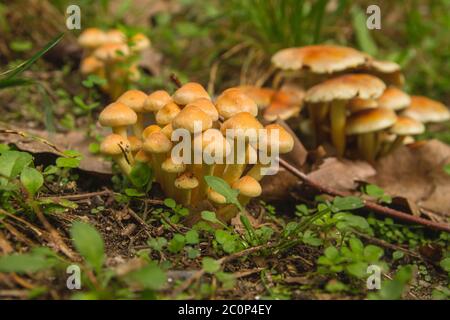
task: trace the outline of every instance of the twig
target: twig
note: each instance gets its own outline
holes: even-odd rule
[[[38,136],[32,135],[28,133],[20,131],[8,129],[0,129],[0,134],[12,134],[21,136],[25,138],[29,138],[38,142],[46,145],[53,149],[58,155],[65,157],[68,157],[64,154],[63,150],[59,149],[56,145],[47,140],[43,138]]]
[[[66,195],[58,196],[41,197],[38,199],[50,199],[55,200],[62,199],[73,200],[77,200],[94,197],[95,196],[109,195],[113,192],[109,190],[104,190],[102,191],[94,192],[79,194]]]
[[[170,78],[170,79],[174,84],[177,88],[180,88],[182,85],[181,81],[179,79],[176,75],[175,73],[171,73]]]
[[[445,224],[435,222],[411,215],[404,212],[380,205],[370,201],[362,199],[365,207],[366,208],[376,213],[387,216],[407,222],[418,224],[429,228],[434,230],[450,232],[450,226]],[[308,176],[284,160],[279,157],[279,163],[287,170],[296,176],[300,179],[305,183],[317,190],[324,193],[328,194],[332,196],[339,196],[343,197],[348,195],[328,187],[319,184],[310,179]]]

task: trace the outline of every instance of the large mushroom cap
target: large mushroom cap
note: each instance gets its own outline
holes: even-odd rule
[[[173,128],[176,129],[182,128],[187,130],[191,133],[195,133],[195,130],[201,129],[202,132],[212,127],[212,120],[210,116],[204,112],[199,108],[193,105],[190,105],[181,110],[181,112],[173,119],[172,124]],[[201,128],[197,128],[197,126],[201,126]]]
[[[305,94],[304,90],[300,88],[292,86],[285,86],[280,90],[275,92],[272,97],[270,105],[263,111],[263,117],[265,120],[270,122],[278,119],[285,120],[298,115],[301,110]]]
[[[423,133],[425,131],[425,127],[424,124],[418,121],[408,117],[404,116],[398,116],[396,121],[395,124],[388,130],[392,133],[398,135],[406,136],[407,135],[415,135]]]
[[[267,144],[270,151],[274,145],[278,145],[279,153],[283,154],[292,151],[294,144],[294,140],[291,134],[284,128],[278,124],[270,124],[265,127],[267,131],[267,141],[263,141],[261,142]],[[278,131],[278,139],[272,141],[272,134],[274,131]]]
[[[124,104],[120,102],[115,102],[110,104],[100,113],[99,117],[99,121],[102,126],[113,127],[132,125],[137,122],[137,116],[135,112],[130,108]]]
[[[167,104],[173,101],[172,100],[172,99],[168,92],[163,90],[158,90],[154,92],[150,94],[149,94],[144,104],[144,109],[149,112],[157,112]]]
[[[187,190],[192,189],[198,187],[199,183],[197,179],[192,173],[188,172],[181,174],[175,181],[175,187],[179,189],[183,189]]]
[[[238,113],[243,112],[247,112],[256,117],[258,113],[258,107],[256,103],[238,88],[229,88],[222,93],[216,100],[216,107],[220,115],[225,119],[230,118]]]
[[[392,87],[388,87],[378,99],[378,105],[381,107],[391,109],[397,111],[405,108],[410,105],[411,101],[410,96],[401,90],[395,87],[390,86]]]
[[[367,56],[363,53],[352,48],[330,45],[314,45],[297,48],[288,48],[277,52],[272,58],[272,63],[277,67],[284,70],[294,70],[307,69],[314,73],[320,74],[337,72],[362,65],[367,61]]]
[[[386,87],[384,83],[381,80],[374,76],[366,74],[347,74],[327,80],[319,84],[314,86],[308,90],[305,97],[305,101],[311,103],[330,102],[334,100],[348,100],[353,98],[370,99],[378,98],[382,94]]]
[[[203,87],[203,86],[198,83],[193,82],[189,82],[184,85],[175,91],[172,97],[175,102],[180,105],[186,105],[198,99],[203,98],[210,100],[211,99],[209,95]]]
[[[123,152],[128,152],[131,148],[129,141],[121,136],[116,134],[110,134],[103,140],[100,146],[100,150],[102,154],[113,156],[123,154]]]
[[[247,112],[242,112],[235,115],[223,122],[220,129],[223,135],[226,136],[228,130],[232,130],[235,138],[239,135],[244,135],[242,136],[249,137],[250,135],[254,135],[257,137],[258,133],[257,130],[264,129],[262,125],[254,116]]]
[[[164,134],[159,131],[150,134],[145,140],[143,146],[143,150],[149,153],[166,153],[170,151],[172,147],[172,143]]]
[[[171,102],[167,104],[156,113],[156,121],[159,125],[164,126],[172,122],[173,119],[180,113],[181,109],[175,103]]]
[[[88,28],[82,32],[78,38],[78,43],[79,43],[81,47],[91,49],[98,47],[105,43],[106,39],[106,34],[101,30],[97,28]]]
[[[411,96],[411,103],[409,107],[404,110],[403,115],[407,116],[421,122],[427,123],[428,122],[440,122],[447,121],[450,117],[450,113],[446,106],[439,102],[423,96]]]
[[[80,68],[81,73],[85,75],[87,74],[91,74],[97,71],[102,69],[104,66],[103,62],[93,56],[88,56],[81,61]]]
[[[238,190],[240,195],[252,198],[260,196],[262,192],[262,189],[260,183],[252,177],[250,176],[244,176],[232,184],[232,188]]]
[[[122,60],[130,54],[130,52],[129,48],[126,44],[122,43],[107,43],[109,44],[105,44],[98,48],[94,51],[94,56],[98,59],[104,62],[122,61],[120,60]]]
[[[197,107],[211,117],[211,120],[215,122],[219,119],[219,115],[217,110],[213,103],[208,99],[202,98],[200,98],[186,105],[186,107],[192,106],[196,106]]]
[[[130,108],[137,113],[141,113],[145,111],[144,108],[144,103],[147,97],[147,95],[143,92],[142,91],[133,89],[134,90],[129,90],[122,94],[117,100],[117,101],[122,103],[126,105]]]
[[[346,127],[346,132],[350,135],[367,133],[382,130],[390,127],[396,123],[397,117],[394,111],[384,108],[377,108],[373,109],[367,109],[351,115],[348,119]]]

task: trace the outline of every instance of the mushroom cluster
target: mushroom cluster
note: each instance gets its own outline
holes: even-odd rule
[[[283,49],[272,56],[272,63],[280,70],[275,78],[277,83],[288,78],[297,78],[297,83],[306,90],[304,101],[307,110],[308,126],[312,132],[316,145],[330,140],[338,156],[351,155],[356,150],[358,156],[368,161],[373,161],[376,157],[387,153],[407,141],[414,141],[413,136],[424,132],[426,123],[447,121],[450,117],[449,110],[441,103],[422,96],[410,96],[402,90],[404,79],[399,65],[393,62],[376,60],[367,54],[351,48],[331,45],[315,45],[303,47]]]
[[[239,190],[239,201],[244,207],[251,198],[258,197],[261,193],[260,181],[266,173],[275,167],[272,160],[280,154],[290,152],[294,145],[293,137],[279,124],[270,124],[265,127],[257,120],[258,106],[241,88],[230,88],[221,93],[214,102],[204,88],[198,83],[191,82],[183,85],[171,95],[167,91],[160,90],[147,94],[138,90],[129,90],[124,93],[114,102],[108,105],[100,114],[99,121],[102,126],[111,127],[113,133],[106,138],[101,145],[101,151],[114,159],[123,173],[129,175],[134,164],[138,162],[148,164],[153,170],[155,178],[166,195],[187,206],[194,206],[204,200],[209,200],[218,210],[218,216],[227,221],[237,213],[235,206],[227,204],[227,198],[208,186],[205,176],[214,176],[222,178],[231,188]]]
[[[96,75],[106,80],[106,84],[101,87],[112,99],[115,99],[127,89],[130,83],[140,80],[140,72],[138,68],[138,64],[139,56],[142,51],[150,46],[150,41],[143,33],[137,33],[132,36],[128,37],[120,30],[114,29],[105,32],[96,28],[88,28],[81,33],[77,41],[84,50],[84,54],[80,66],[80,70],[83,75]]]

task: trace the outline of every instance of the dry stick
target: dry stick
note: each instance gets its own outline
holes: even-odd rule
[[[387,216],[407,222],[418,224],[429,228],[434,230],[450,232],[450,225],[443,224],[428,220],[408,214],[407,213],[383,206],[367,200],[362,200],[364,204],[365,208],[373,211],[376,213]],[[305,174],[284,160],[279,158],[279,163],[287,170],[303,181],[305,183],[317,190],[324,193],[328,194],[332,196],[339,196],[343,197],[348,195],[328,187],[320,185],[312,180]]]
[[[177,88],[183,87],[182,86],[182,84],[178,77],[177,77],[175,73],[171,73],[170,78],[170,79],[174,84]]]
[[[223,264],[239,258],[261,250],[270,248],[275,245],[271,243],[267,244],[249,248],[233,254],[221,258],[216,261],[220,264]],[[187,279],[179,286],[174,290],[172,296],[176,297],[175,296],[189,288],[192,283],[200,279],[205,273],[205,272],[202,268],[194,273],[191,277]]]
[[[57,196],[40,197],[39,199],[49,199],[56,200],[60,199],[73,200],[77,200],[89,198],[96,196],[99,196],[112,194],[112,191],[108,190],[104,190],[102,191],[94,192],[78,194],[65,195]]]

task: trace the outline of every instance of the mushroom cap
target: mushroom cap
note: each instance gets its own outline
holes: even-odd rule
[[[368,68],[380,73],[394,73],[400,71],[401,69],[400,65],[396,63],[391,61],[382,60],[378,60],[371,58],[373,59],[368,59],[366,65]]]
[[[193,174],[189,172],[184,172],[186,173],[181,174],[175,181],[174,183],[176,188],[181,189],[189,190],[198,187],[199,183],[197,179]]]
[[[410,135],[415,135],[423,133],[425,131],[425,127],[424,124],[419,121],[413,119],[405,116],[399,116],[398,115],[397,120],[393,126],[389,129],[390,132],[394,134],[403,136]]]
[[[176,129],[182,128],[187,130],[191,133],[195,133],[198,128],[195,126],[201,125],[201,131],[204,131],[212,127],[212,121],[211,117],[199,108],[193,105],[184,107],[173,120],[172,123],[173,128]]]
[[[267,131],[267,140],[260,142],[268,145],[268,149],[271,150],[273,145],[277,144],[278,146],[279,153],[282,154],[292,151],[294,144],[294,140],[291,134],[282,126],[278,124],[270,124],[265,127]],[[271,135],[273,130],[274,131],[278,130],[278,138],[276,141],[272,141]]]
[[[274,54],[271,60],[276,67],[285,70],[294,70],[307,69],[314,73],[320,74],[337,72],[362,65],[367,61],[367,56],[363,53],[352,48],[332,45],[314,45],[296,48],[289,48],[281,50]]]
[[[381,107],[390,109],[395,110],[400,110],[405,108],[410,105],[411,101],[410,96],[401,90],[395,87],[389,86],[378,99],[378,105]]]
[[[117,29],[113,29],[106,32],[106,39],[105,41],[110,44],[122,44],[126,42],[126,35],[121,31]]]
[[[251,133],[251,135],[255,134],[257,138],[258,132],[255,130],[263,129],[262,124],[251,114],[247,112],[242,112],[235,115],[223,122],[220,129],[223,135],[226,136],[227,134],[227,130],[233,130],[234,136],[235,138],[239,135],[243,135],[247,138]],[[247,132],[248,129],[251,132]]]
[[[384,83],[381,80],[374,76],[366,74],[348,74],[340,76],[325,81],[319,84],[314,86],[308,90],[305,97],[305,101],[313,103],[328,102],[335,100],[348,100],[353,98],[372,99],[377,98],[382,94],[386,87]]]
[[[124,59],[124,57],[128,56],[130,53],[129,47],[126,44],[122,43],[107,43],[109,44],[105,44],[98,48],[94,51],[94,56],[98,59],[104,62],[107,62],[120,61]]]
[[[97,28],[87,28],[82,32],[78,38],[78,43],[79,43],[81,47],[91,49],[98,47],[105,43],[105,42],[107,38],[105,32]]]
[[[254,101],[257,105],[259,109],[263,109],[267,107],[268,107],[271,102],[272,98],[276,91],[274,89],[268,88],[263,88],[255,86],[248,85],[238,86],[237,88],[248,97]]]
[[[149,94],[144,104],[144,109],[149,112],[157,112],[167,104],[173,101],[172,100],[172,99],[168,92],[164,90],[158,90],[154,92],[150,94]]]
[[[354,98],[349,101],[349,102],[347,107],[350,112],[354,113],[367,109],[377,108],[378,104],[377,100],[373,99],[368,99]]]
[[[102,126],[113,127],[132,125],[137,122],[137,116],[135,112],[130,108],[126,105],[120,102],[113,102],[106,107],[99,115],[99,121]]]
[[[193,148],[198,152],[207,151],[213,158],[216,154],[216,150],[218,153],[220,149],[224,158],[230,151],[231,153],[231,148],[230,144],[220,131],[221,130],[211,128],[205,131],[200,135],[195,136],[193,140]]]
[[[136,162],[146,163],[150,161],[151,161],[151,157],[143,150],[139,150],[134,157],[134,158]]]
[[[179,114],[181,110],[178,106],[178,105],[172,102],[171,102],[167,104],[156,113],[156,121],[158,125],[164,126],[172,122],[175,117]]]
[[[119,135],[115,134],[110,134],[103,140],[100,146],[100,150],[102,154],[113,156],[123,154],[124,150],[126,152],[130,150],[131,146],[127,139],[126,139]]]
[[[135,136],[128,136],[128,138],[127,139],[130,145],[130,151],[134,153],[140,151],[142,147],[142,140],[138,138]]]
[[[212,189],[208,189],[207,194],[208,199],[213,202],[217,204],[226,204],[227,202],[226,198],[221,194]]]
[[[450,117],[450,113],[446,106],[439,102],[423,96],[411,96],[411,103],[409,107],[404,110],[402,114],[411,118],[425,123],[430,122],[440,122],[447,121]]]
[[[145,111],[144,108],[144,103],[147,97],[147,95],[143,92],[139,90],[132,89],[127,91],[120,96],[117,100],[117,101],[122,103],[126,105],[130,108],[137,113],[142,113]]]
[[[171,123],[168,124],[161,129],[161,131],[168,139],[172,139],[171,138],[173,131],[173,127]]]
[[[181,87],[176,90],[172,97],[175,102],[180,105],[186,105],[198,99],[203,98],[210,100],[211,99],[209,95],[202,85],[194,82],[190,82],[185,84]]]
[[[285,86],[281,89],[273,94],[271,104],[263,111],[263,118],[267,121],[274,121],[279,118],[279,119],[286,120],[290,118],[298,115],[302,108],[305,94],[304,90],[300,88],[292,86]]]
[[[396,123],[397,117],[394,111],[384,108],[375,108],[373,109],[367,109],[351,115],[347,120],[346,133],[350,135],[357,134],[361,134],[368,133],[385,129],[390,127]]]
[[[185,171],[186,169],[186,165],[182,163],[175,163],[170,156],[162,163],[161,167],[163,171],[170,173],[180,173]]]
[[[150,125],[145,128],[142,133],[142,138],[145,140],[151,133],[161,131],[161,129],[158,125],[152,124],[154,125]]]
[[[144,141],[143,146],[143,150],[149,153],[155,153],[157,154],[162,153],[166,153],[170,151],[172,147],[172,143],[164,134],[159,131],[150,134]]]
[[[257,180],[250,176],[244,176],[232,184],[232,188],[238,190],[240,195],[252,198],[260,196],[262,192],[262,189],[260,184]]]
[[[94,56],[93,57],[92,55],[85,58],[81,61],[80,68],[81,73],[85,75],[87,74],[91,74],[97,71],[102,69],[104,66],[103,62],[98,59]]]
[[[211,120],[214,122],[218,120],[219,118],[219,114],[216,108],[212,102],[208,99],[202,98],[200,98],[186,105],[186,107],[191,106],[195,106],[197,107],[211,117]]]
[[[130,46],[133,51],[138,52],[142,51],[150,47],[151,42],[150,42],[149,38],[142,33],[137,33],[131,37],[130,42]]]
[[[224,119],[228,119],[240,112],[247,112],[256,117],[258,113],[258,107],[256,103],[238,88],[229,88],[222,93],[216,100],[216,107],[219,113]]]

